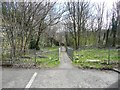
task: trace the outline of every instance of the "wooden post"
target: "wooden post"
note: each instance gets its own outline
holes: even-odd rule
[[[36,49],[34,49],[34,50],[35,62],[34,66],[36,66]]]
[[[107,64],[110,64],[110,46],[108,49],[108,60]]]
[[[59,61],[60,59],[60,51],[61,51],[59,47]]]
[[[3,57],[4,51],[3,53],[4,49],[3,51],[4,47],[4,37],[2,40],[2,62],[1,62],[3,65]]]

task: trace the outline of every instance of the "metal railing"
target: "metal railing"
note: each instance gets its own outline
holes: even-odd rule
[[[70,59],[73,60],[73,59],[74,53],[73,55],[74,52],[73,48],[69,47],[66,47],[66,51]]]

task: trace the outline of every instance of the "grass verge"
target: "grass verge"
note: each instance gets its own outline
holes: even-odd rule
[[[58,50],[54,51],[50,52],[52,53],[46,53],[43,55],[47,57],[45,58],[38,58],[37,56],[36,61],[36,62],[38,66],[43,67],[50,68],[58,66],[60,62],[59,59]]]
[[[111,49],[110,52],[108,50],[104,49],[86,49],[88,50],[74,51],[73,64],[74,65],[80,68],[87,68],[102,69],[111,69],[115,67],[116,67],[117,69],[119,60],[118,55],[118,51],[116,50]],[[107,56],[110,54],[110,57]],[[108,65],[108,61],[109,59],[109,63]]]
[[[34,67],[35,64],[37,66],[35,67],[46,68],[50,68],[57,67],[59,65],[60,61],[59,60],[58,47],[50,47],[52,48],[48,47],[50,48],[44,48],[44,50],[42,51],[40,50],[36,51],[36,56],[34,51],[35,50],[30,50],[29,52],[29,49],[27,53],[26,51],[26,54],[16,58],[16,59],[12,65],[19,67]],[[8,65],[6,64],[11,64],[10,61],[9,55],[7,54],[5,54],[4,57],[4,66]],[[35,58],[36,57],[36,60]]]

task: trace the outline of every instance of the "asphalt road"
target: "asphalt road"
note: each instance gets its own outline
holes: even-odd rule
[[[118,73],[117,73],[113,71],[109,71],[105,70],[106,71],[94,70],[84,70],[73,67],[70,60],[67,55],[66,52],[65,53],[63,49],[63,52],[61,52],[60,63],[61,61],[60,65],[56,68],[52,69],[22,69],[4,68],[2,70],[2,88],[25,88],[27,86],[31,88],[110,88],[117,88],[118,86]],[[36,76],[35,74],[36,72]]]

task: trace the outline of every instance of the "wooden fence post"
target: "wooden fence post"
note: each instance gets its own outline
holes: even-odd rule
[[[59,61],[60,59],[60,51],[61,51],[59,47]]]
[[[108,49],[108,60],[107,64],[110,64],[110,46]]]
[[[34,49],[34,50],[35,62],[34,66],[36,66],[36,49]]]

